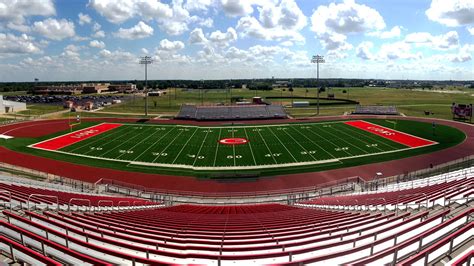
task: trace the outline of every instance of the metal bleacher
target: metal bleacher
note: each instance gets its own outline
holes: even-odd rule
[[[399,113],[396,107],[394,106],[371,105],[370,105],[358,105],[355,107],[355,111],[352,112],[352,114],[369,115],[398,115]]]
[[[179,113],[176,117],[176,119],[187,120],[196,120],[200,121],[207,120],[244,120],[267,119],[279,119],[288,118],[283,106],[277,105],[245,105],[223,106],[204,106],[186,105],[182,105]]]

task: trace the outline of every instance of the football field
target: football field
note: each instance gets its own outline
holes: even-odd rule
[[[437,143],[375,124],[360,120],[361,121],[342,121],[318,123],[263,125],[234,125],[214,127],[179,125],[128,124],[104,123],[30,145],[33,148],[72,155],[97,159],[124,162],[135,165],[189,169],[198,170],[223,170],[258,169],[299,166],[332,163],[340,163],[345,159],[389,153],[432,145]]]

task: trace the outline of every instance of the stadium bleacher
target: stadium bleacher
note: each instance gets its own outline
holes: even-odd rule
[[[371,105],[356,105],[355,109],[352,113],[352,114],[365,115],[398,115],[399,113],[396,107],[394,106]]]
[[[214,265],[304,265],[308,264],[380,265],[388,264],[409,265],[430,265],[438,262],[468,265],[472,254],[468,248],[472,242],[474,229],[472,197],[474,179],[470,168],[428,178],[386,185],[375,191],[357,192],[339,196],[326,196],[288,205],[272,203],[263,204],[218,206],[185,204],[166,207],[97,211],[3,210],[0,215],[0,251],[16,261],[37,265],[79,264],[84,265],[109,265],[116,264],[139,265],[197,264]],[[20,202],[27,193],[37,192],[39,188],[30,188],[13,184],[4,185]],[[42,194],[58,196],[63,204],[75,193],[40,189]],[[116,197],[117,202],[123,198]]]
[[[244,120],[267,119],[280,119],[288,117],[282,105],[244,105],[222,106],[204,106],[186,105],[182,105],[180,111],[176,117],[176,119],[187,120],[196,120],[200,121],[209,120]]]

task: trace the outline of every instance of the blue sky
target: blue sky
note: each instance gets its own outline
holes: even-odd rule
[[[321,68],[321,77],[336,78],[433,79],[474,80],[473,54],[474,50],[474,0],[378,0],[358,1],[354,0],[336,1],[304,0],[43,0],[0,0],[0,81],[31,81],[35,78],[42,80],[102,80],[143,79],[143,66],[138,65],[138,57],[145,55],[153,56],[154,63],[149,69],[150,79],[221,79],[283,77],[315,77],[315,66],[309,62],[313,54],[325,55],[326,62]]]

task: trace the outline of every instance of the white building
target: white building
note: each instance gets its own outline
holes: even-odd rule
[[[26,103],[17,102],[13,101],[4,100],[2,95],[0,95],[0,114],[10,113],[22,111],[27,109],[26,107]]]

